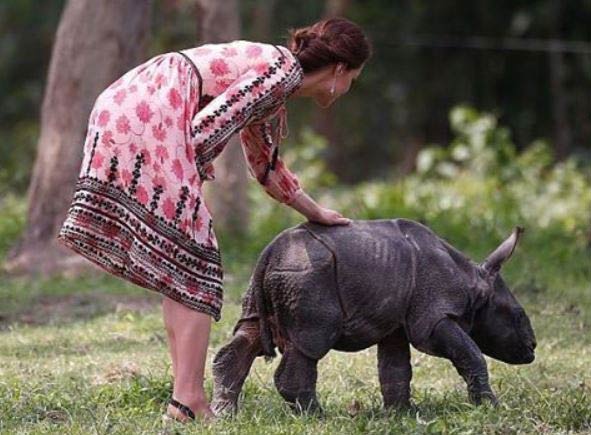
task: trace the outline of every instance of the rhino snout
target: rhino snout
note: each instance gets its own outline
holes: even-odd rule
[[[527,364],[532,363],[535,359],[535,351],[536,345],[535,339],[525,345],[523,349],[515,355],[511,363],[519,365],[522,364]]]
[[[535,354],[533,350],[530,350],[529,352],[525,354],[523,360],[523,364],[527,364],[532,363],[535,359]]]

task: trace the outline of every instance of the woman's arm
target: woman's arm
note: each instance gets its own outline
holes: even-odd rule
[[[262,118],[273,105],[277,98],[283,98],[280,91],[287,86],[300,78],[295,62],[285,55],[284,57],[269,61],[265,71],[261,71],[261,64],[244,72],[228,87],[194,115],[191,121],[191,140],[196,156],[197,166],[203,166],[209,163],[221,150],[233,134],[252,121]]]
[[[311,221],[329,225],[336,224],[346,224],[351,221],[343,216],[338,212],[322,207],[303,191],[298,179],[284,164],[278,153],[273,160],[271,153],[279,151],[273,142],[270,123],[268,122],[254,123],[244,128],[240,133],[241,143],[250,174],[260,183],[268,194],[278,201],[284,203],[299,212]],[[274,166],[270,164],[274,160]]]
[[[277,145],[273,141],[272,128],[269,120],[258,123],[252,123],[240,131],[240,138],[242,147],[248,166],[249,172],[263,187],[268,194],[279,202],[288,204],[293,200],[295,195],[301,188],[298,178],[286,167],[278,153]]]

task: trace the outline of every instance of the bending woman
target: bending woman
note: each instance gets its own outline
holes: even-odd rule
[[[238,131],[250,172],[273,198],[297,210],[309,220],[329,225],[350,223],[341,214],[318,204],[304,192],[296,176],[287,169],[277,151],[286,126],[285,100],[294,97],[309,97],[322,107],[327,107],[349,90],[352,81],[358,77],[371,51],[368,40],[357,24],[336,17],[293,32],[287,47],[242,40],[201,46],[158,55],[127,72],[99,95],[90,114],[81,168],[72,203],[58,236],[61,243],[115,275],[165,296],[162,303],[174,378],[174,389],[167,411],[168,416],[183,421],[196,415],[210,418],[211,412],[203,387],[204,369],[212,317],[219,321],[223,291],[223,270],[212,218],[203,200],[202,184],[215,178],[212,162],[221,153],[231,136]]]

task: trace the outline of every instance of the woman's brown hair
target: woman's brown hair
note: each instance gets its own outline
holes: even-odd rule
[[[371,56],[372,50],[371,43],[359,25],[341,17],[336,17],[323,20],[307,27],[290,30],[290,38],[287,45],[290,51],[296,55],[302,66],[304,73],[315,71],[328,65],[340,62],[344,63],[348,70],[358,68]]]

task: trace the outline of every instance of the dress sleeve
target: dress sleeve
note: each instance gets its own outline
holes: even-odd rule
[[[268,65],[267,69],[263,71],[253,68],[248,70],[241,75],[223,92],[218,95],[203,108],[196,113],[191,122],[191,140],[198,167],[204,168],[219,154],[231,136],[252,121],[256,121],[265,117],[270,108],[277,105],[277,101],[284,99],[286,92],[291,82],[298,80],[297,71],[288,61],[287,56],[285,60],[278,59]]]
[[[240,131],[240,140],[250,173],[263,187],[268,194],[281,203],[290,204],[301,189],[298,178],[287,168],[278,153],[278,138],[274,139],[272,133],[272,126],[270,121],[252,123]]]

